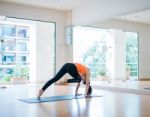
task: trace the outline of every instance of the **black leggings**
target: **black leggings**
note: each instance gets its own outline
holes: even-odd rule
[[[68,73],[75,79],[70,79],[67,81],[68,83],[81,82],[81,77],[78,72],[76,67],[75,64],[71,63],[68,63],[64,64],[57,74],[56,74],[54,78],[51,79],[47,82],[46,83],[42,88],[43,92],[44,91],[53,83],[57,81],[63,77],[66,73]]]

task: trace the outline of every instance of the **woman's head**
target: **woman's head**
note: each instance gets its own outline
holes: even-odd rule
[[[92,93],[92,87],[90,85],[87,93],[87,95],[91,95]]]

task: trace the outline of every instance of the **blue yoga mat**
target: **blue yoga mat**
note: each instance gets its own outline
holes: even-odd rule
[[[59,96],[44,97],[39,98],[41,99],[35,98],[22,99],[18,99],[18,100],[28,103],[39,103],[46,102],[61,101],[65,100],[80,99],[84,98],[86,97],[84,95],[80,95],[76,97],[74,96],[76,95],[61,95]],[[93,95],[85,98],[88,98],[96,97],[100,97],[102,96]]]

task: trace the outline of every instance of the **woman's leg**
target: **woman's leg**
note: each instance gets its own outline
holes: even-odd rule
[[[64,64],[63,66],[55,76],[55,77],[51,79],[47,82],[45,84],[42,88],[43,92],[44,91],[52,84],[57,81],[61,78],[63,77],[63,74],[64,76],[67,72],[66,67],[67,69],[68,63]]]
[[[68,82],[69,83],[73,83],[80,82],[81,81],[81,77],[78,72],[76,67],[75,64],[69,63],[71,64],[68,64],[67,68],[67,72],[74,78],[72,79],[68,79],[67,83]]]

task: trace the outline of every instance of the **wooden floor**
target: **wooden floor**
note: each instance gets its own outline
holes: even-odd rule
[[[135,81],[131,80],[125,81],[120,80],[116,80],[114,81],[109,82],[107,81],[92,81],[92,84],[94,88],[98,89],[109,90],[118,91],[131,93],[146,94],[150,95],[150,81]]]
[[[6,89],[0,89],[0,117],[150,117],[150,95],[139,94],[113,91],[106,90],[96,89],[93,90],[93,94],[102,95],[102,97],[96,98],[81,99],[75,100],[77,99],[71,100],[53,102],[49,102],[34,104],[30,104],[22,102],[17,99],[22,98],[27,98],[36,97],[37,90],[42,86],[40,85],[17,85],[15,86],[9,86],[8,85]],[[43,96],[63,95],[64,94],[73,94],[74,92],[74,86],[63,86],[53,85],[47,89]],[[84,92],[84,88],[80,88],[80,93]]]

